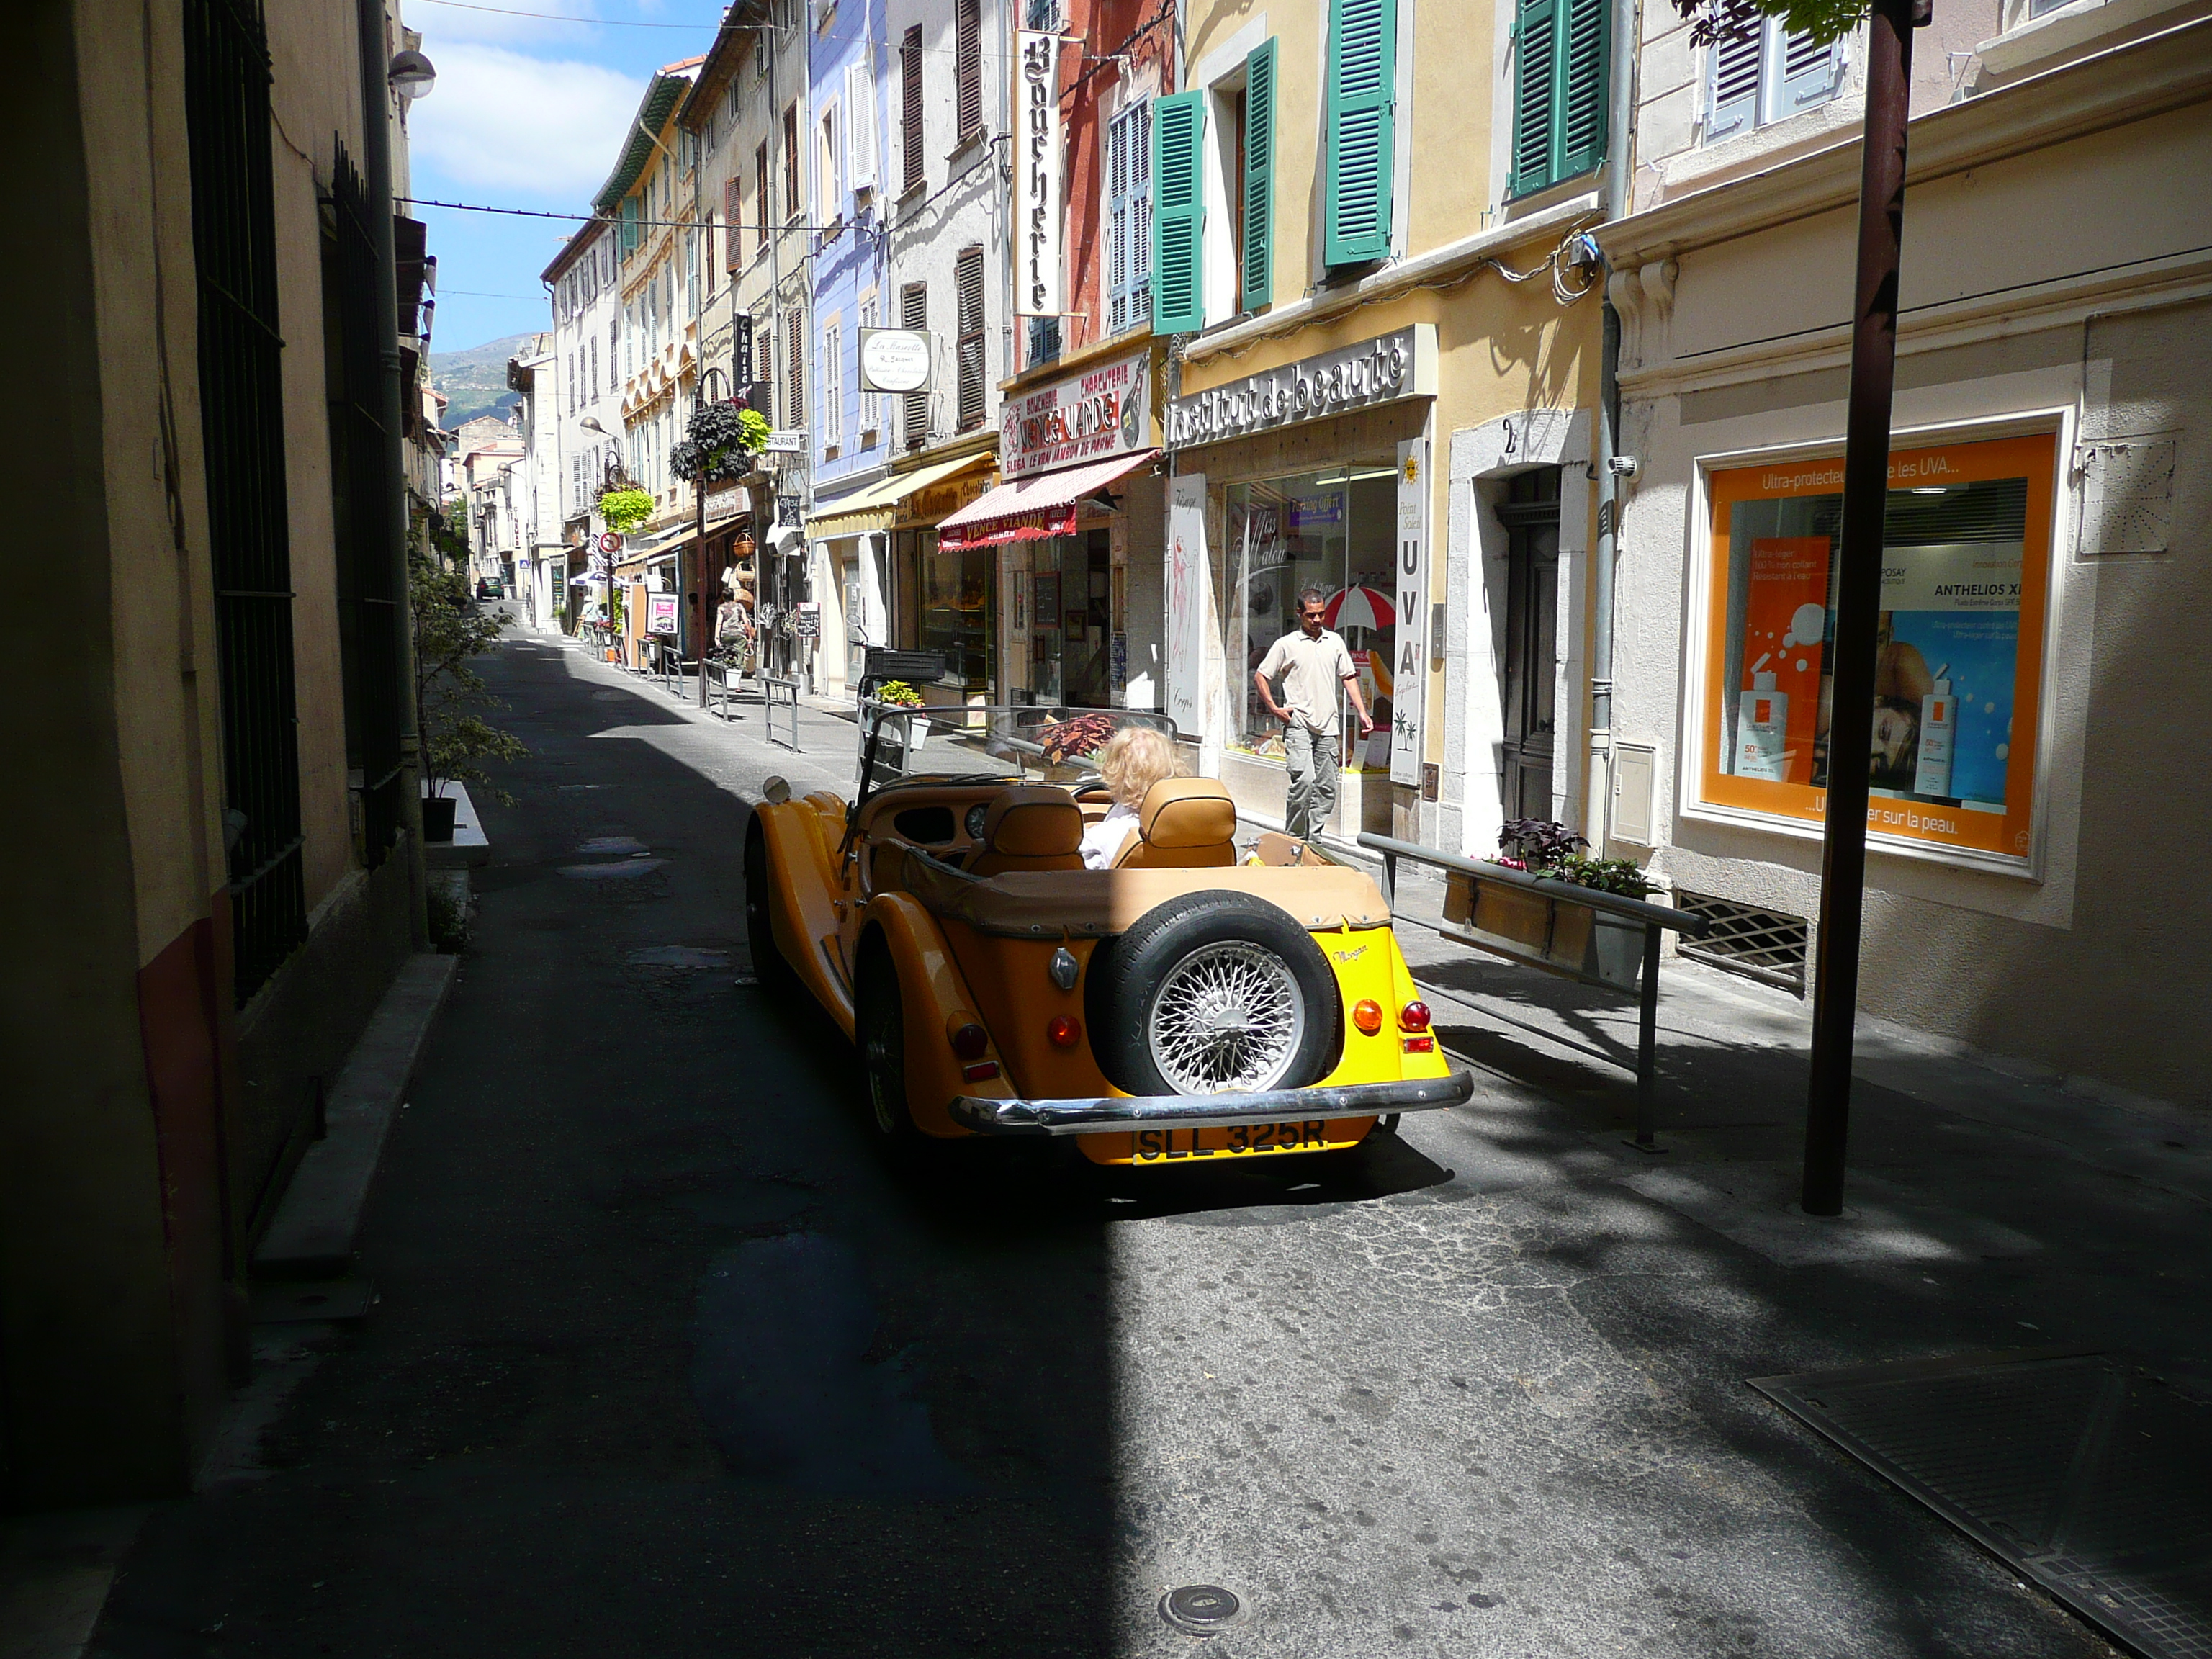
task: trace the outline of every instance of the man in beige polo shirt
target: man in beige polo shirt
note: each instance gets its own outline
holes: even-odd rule
[[[1356,668],[1342,637],[1324,626],[1325,599],[1321,590],[1309,586],[1299,594],[1299,629],[1276,641],[1254,675],[1261,702],[1272,716],[1282,721],[1290,779],[1285,807],[1285,830],[1291,836],[1310,842],[1329,821],[1336,802],[1342,760],[1338,687],[1349,696],[1364,739],[1375,727],[1361,697]]]

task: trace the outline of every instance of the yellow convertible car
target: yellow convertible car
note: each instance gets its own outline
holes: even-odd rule
[[[1465,1101],[1472,1079],[1448,1066],[1393,934],[1387,902],[1367,875],[1277,834],[1240,859],[1234,805],[1218,782],[1173,776],[1174,726],[1162,716],[1133,712],[1001,708],[908,710],[869,706],[863,711],[860,795],[849,804],[825,792],[797,799],[775,779],[750,819],[744,852],[748,921],[757,975],[765,990],[811,994],[861,1050],[876,1129],[896,1146],[975,1136],[1072,1136],[1094,1163],[1146,1165],[1341,1150],[1395,1128],[1398,1115]]]

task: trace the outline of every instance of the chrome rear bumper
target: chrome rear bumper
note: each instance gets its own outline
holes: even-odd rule
[[[1140,1129],[1214,1127],[1383,1115],[1455,1106],[1471,1097],[1474,1082],[1469,1071],[1459,1070],[1446,1077],[1257,1092],[1195,1096],[1128,1097],[1030,1100],[956,1096],[949,1108],[956,1121],[977,1133],[1006,1135],[1060,1135],[1129,1132]]]

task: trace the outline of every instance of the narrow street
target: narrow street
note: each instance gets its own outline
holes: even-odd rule
[[[1503,1083],[1343,1158],[1118,1176],[986,1145],[954,1147],[916,1178],[891,1177],[866,1139],[853,1054],[823,1018],[763,1001],[744,947],[740,864],[747,796],[774,770],[801,785],[842,757],[787,757],[760,742],[757,705],[726,729],[544,635],[513,635],[485,668],[531,757],[504,770],[514,805],[478,799],[494,848],[461,975],[372,1196],[362,1264],[380,1299],[359,1326],[259,1326],[260,1370],[221,1480],[149,1521],[94,1641],[103,1659],[178,1656],[745,1655],[1575,1655],[2094,1656],[2112,1650],[1957,1534],[1781,1417],[1741,1379],[1883,1351],[2016,1340],[2017,1311],[2001,1288],[1933,1307],[1919,1281],[1992,1272],[1985,1261],[1779,1267],[1631,1188],[1619,1135]],[[1228,1585],[1246,1600],[1246,1621],[1201,1644],[1162,1622],[1162,1593],[1190,1583]]]

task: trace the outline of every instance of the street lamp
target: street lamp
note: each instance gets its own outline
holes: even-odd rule
[[[388,82],[399,96],[410,102],[428,95],[435,85],[436,71],[429,58],[419,51],[410,49],[397,53],[391,61],[388,70]]]

